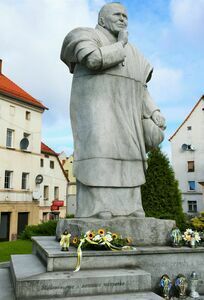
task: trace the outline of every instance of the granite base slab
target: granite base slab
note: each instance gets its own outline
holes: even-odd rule
[[[91,218],[85,218],[63,219],[58,221],[56,232],[56,237],[58,241],[62,233],[66,229],[74,236],[79,236],[89,230],[97,230],[100,228],[108,229],[109,231],[118,233],[125,237],[129,237],[133,240],[133,244],[137,246],[163,245],[167,244],[169,239],[169,235],[172,229],[175,225],[175,221],[171,220],[164,220],[153,218],[119,217],[109,219],[107,220],[103,219]]]
[[[157,292],[160,278],[162,275],[167,273],[173,281],[179,273],[184,274],[188,279],[194,270],[198,274],[200,281],[199,290],[200,294],[204,294],[204,247],[200,247],[193,249],[188,247],[174,248],[167,246],[150,246],[152,247],[143,246],[141,247],[136,247],[136,250],[126,251],[93,251],[83,250],[83,257],[81,265],[81,270],[109,268],[139,268],[151,273],[151,290]],[[54,237],[33,237],[33,252],[42,259],[47,267],[47,271],[59,271],[74,270],[76,265],[77,257],[76,249],[71,247],[69,252],[62,252],[59,244]]]
[[[82,296],[89,295],[127,293],[134,292],[151,291],[151,274],[138,268],[125,268],[111,269],[113,268],[99,270],[95,269],[83,270],[79,272],[68,271],[60,272],[46,272],[43,266],[38,258],[31,255],[12,255],[11,262],[11,267],[15,290],[16,299],[20,300],[27,299],[31,299],[39,297],[57,297],[55,298]]]

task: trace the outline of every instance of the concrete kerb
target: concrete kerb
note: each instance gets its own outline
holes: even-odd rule
[[[10,266],[10,262],[8,261],[6,262],[1,262],[0,265],[0,269],[5,268],[9,268]]]

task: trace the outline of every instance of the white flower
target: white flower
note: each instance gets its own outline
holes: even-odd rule
[[[199,242],[201,239],[199,234],[196,230],[194,233],[194,235],[196,242]]]
[[[101,240],[101,236],[100,235],[96,235],[93,239],[93,241],[100,241]]]
[[[90,230],[86,232],[84,236],[84,237],[88,236],[91,232]]]
[[[105,237],[108,242],[111,242],[113,240],[111,234],[106,234],[106,236]]]
[[[192,235],[194,233],[193,230],[188,228],[187,230],[186,228],[186,232],[185,230],[184,235]]]

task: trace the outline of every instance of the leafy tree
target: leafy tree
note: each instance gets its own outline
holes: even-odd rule
[[[148,153],[148,167],[146,175],[146,183],[142,187],[142,200],[144,209],[147,217],[153,217],[163,219],[171,219],[175,220],[177,224],[181,229],[185,227],[185,217],[182,208],[182,202],[181,193],[178,187],[178,182],[175,178],[174,172],[166,155],[159,148],[155,148]]]

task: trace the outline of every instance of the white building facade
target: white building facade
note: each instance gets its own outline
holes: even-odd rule
[[[77,194],[76,187],[76,177],[74,177],[73,172],[73,163],[74,159],[73,155],[71,155],[68,157],[66,157],[66,155],[63,151],[61,154],[60,152],[59,158],[63,167],[64,170],[69,181],[68,186],[67,208],[67,214],[70,215],[75,215],[76,213],[76,192]]]
[[[60,217],[64,217],[66,213],[66,207],[67,179],[59,161],[58,156],[54,151],[41,142],[42,114],[46,108],[42,103],[35,99],[2,74],[1,68],[2,62],[0,59],[0,218],[0,240],[14,240],[20,234],[27,224],[38,224],[40,221],[49,219],[49,214],[52,217],[60,212]],[[65,205],[56,208],[52,211],[51,205],[53,200],[63,200]],[[41,178],[41,182],[39,184],[39,178]]]
[[[202,211],[204,211],[204,201],[202,184],[204,181],[204,97],[203,95],[196,104],[190,113],[181,125],[171,137],[170,140],[171,144],[172,160],[173,168],[175,172],[176,177],[179,183],[180,190],[182,191],[183,207],[184,212],[192,215]]]

